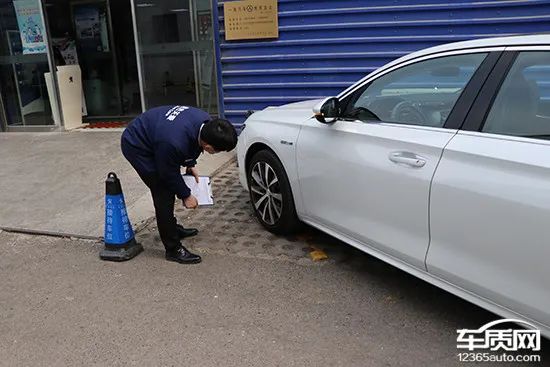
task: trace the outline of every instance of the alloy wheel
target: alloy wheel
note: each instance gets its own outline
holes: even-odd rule
[[[274,225],[281,217],[283,205],[283,201],[278,178],[273,168],[268,163],[260,161],[255,164],[251,171],[251,178],[250,187],[253,205],[264,222],[270,225]]]

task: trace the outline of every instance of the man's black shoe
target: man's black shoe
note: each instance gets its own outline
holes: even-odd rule
[[[194,228],[185,228],[182,226],[178,224],[177,223],[177,227],[178,235],[180,239],[185,239],[183,238],[194,236],[198,234],[198,230]]]
[[[183,246],[174,251],[166,251],[166,260],[170,261],[174,261],[183,264],[196,264],[201,262],[202,260],[200,256],[190,252]]]

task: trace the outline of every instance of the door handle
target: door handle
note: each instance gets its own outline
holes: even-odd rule
[[[423,167],[426,163],[426,159],[413,153],[407,152],[392,152],[389,156],[389,160],[395,163],[409,166],[417,168]]]

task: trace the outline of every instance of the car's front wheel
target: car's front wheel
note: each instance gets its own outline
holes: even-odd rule
[[[248,165],[247,174],[247,179],[252,207],[258,219],[263,226],[272,233],[281,234],[288,234],[294,232],[299,228],[300,222],[297,216],[292,193],[289,181],[282,164],[274,153],[268,150],[263,150],[256,153],[251,159]]]

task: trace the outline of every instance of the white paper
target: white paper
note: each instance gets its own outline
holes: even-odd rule
[[[212,205],[214,204],[211,186],[210,183],[210,178],[205,176],[200,176],[198,185],[194,176],[187,175],[183,175],[183,178],[186,184],[190,189],[192,195],[196,197],[199,205]]]

